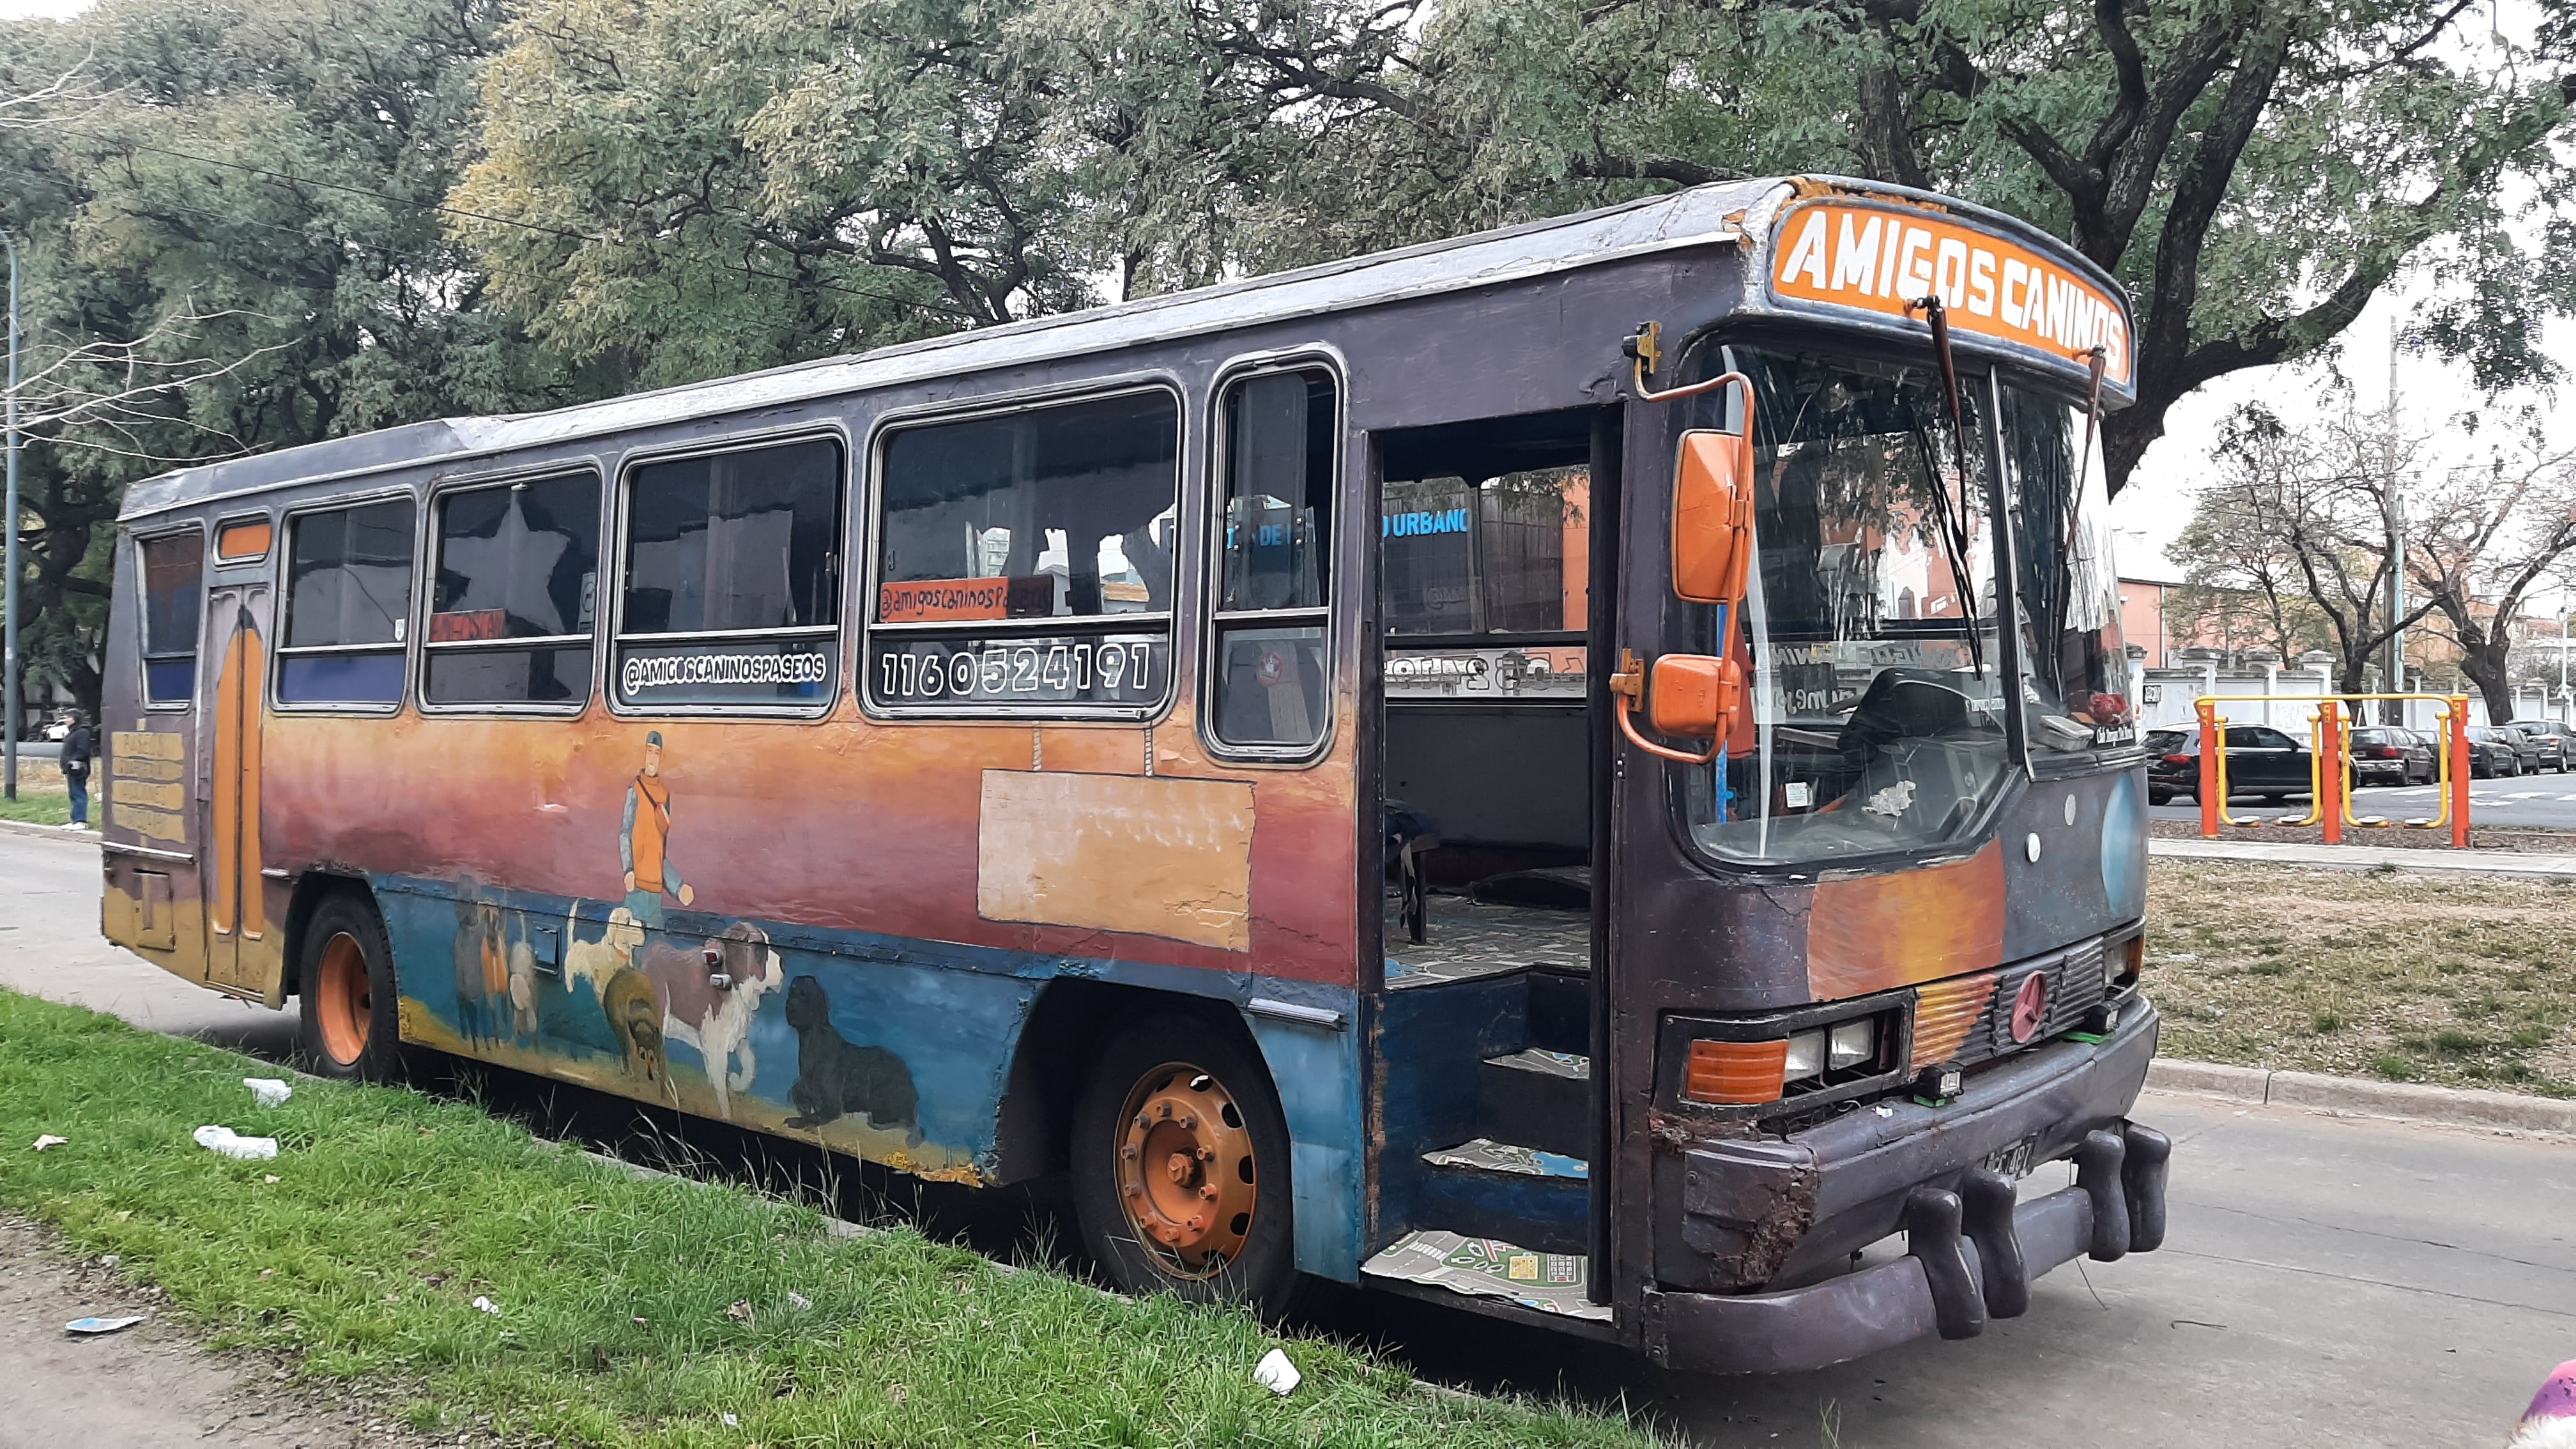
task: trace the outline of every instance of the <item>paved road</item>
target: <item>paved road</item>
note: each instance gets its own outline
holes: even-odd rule
[[[2031,1313],[1964,1345],[1927,1340],[1835,1371],[1767,1380],[1723,1380],[1656,1372],[1623,1355],[1448,1310],[1365,1294],[1342,1305],[1324,1325],[1387,1343],[1426,1376],[1471,1387],[1620,1400],[1698,1443],[1870,1446],[1997,1446],[2498,1445],[2549,1367],[2576,1354],[2576,1145],[2151,1095],[2138,1115],[2177,1137],[2169,1247],[2112,1265],[2069,1265],[2037,1284]],[[292,1046],[292,1018],[220,1000],[98,941],[96,850],[85,843],[0,833],[0,985],[84,1003],[145,1025],[276,1056]]]
[[[2548,827],[2576,829],[2576,774],[2551,773],[2471,782],[2471,823],[2499,827]],[[2367,787],[2355,793],[2353,810],[2358,816],[2376,814],[2392,818],[2432,818],[2440,811],[2438,786]],[[2290,808],[2269,806],[2250,796],[2239,797],[2231,806],[2236,815],[2304,813],[2308,805],[2303,794]],[[2200,815],[2196,803],[2150,807],[2155,818],[2197,821]]]

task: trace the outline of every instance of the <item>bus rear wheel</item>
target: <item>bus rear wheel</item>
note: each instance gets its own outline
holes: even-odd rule
[[[1265,1067],[1238,1035],[1194,1016],[1171,1014],[1141,1019],[1115,1035],[1099,1057],[1075,1107],[1071,1145],[1076,1210],[1089,1252],[1117,1286],[1131,1293],[1171,1292],[1193,1301],[1246,1303],[1282,1311],[1297,1280],[1289,1192],[1289,1146],[1283,1115]]]
[[[391,1082],[404,1076],[398,1024],[398,1002],[388,942],[380,918],[369,903],[351,894],[337,894],[319,904],[305,929],[300,967],[300,1053],[311,1071],[327,1077]]]

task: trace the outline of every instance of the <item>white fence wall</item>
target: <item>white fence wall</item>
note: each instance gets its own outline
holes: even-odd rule
[[[2228,701],[2219,710],[2231,723],[2266,724],[2303,737],[2313,728],[2314,696],[2334,692],[2330,672],[2291,666],[2261,670],[2174,667],[2137,670],[2132,696],[2139,701],[2140,729],[2196,727],[2195,699],[2207,694],[2268,696],[2277,698]],[[2531,685],[2520,692],[2514,718],[2576,720],[2567,701],[2550,699],[2548,689]],[[2405,724],[2428,733],[2437,729],[2440,705],[2432,699],[2405,701]],[[2469,694],[2469,723],[2490,723],[2484,699],[2474,691]],[[2379,705],[2370,705],[2370,722],[2379,722]]]

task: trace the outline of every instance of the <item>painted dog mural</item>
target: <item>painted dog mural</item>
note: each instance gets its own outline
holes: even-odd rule
[[[799,1073],[788,1095],[797,1112],[786,1124],[799,1129],[816,1129],[847,1115],[858,1115],[874,1128],[905,1131],[909,1144],[921,1144],[915,1083],[901,1056],[883,1047],[852,1044],[831,1024],[829,998],[817,977],[799,974],[787,989],[785,1017],[798,1036]]]

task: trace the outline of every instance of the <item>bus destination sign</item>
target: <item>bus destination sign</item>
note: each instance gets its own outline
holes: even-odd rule
[[[1777,297],[1898,317],[1927,294],[1941,297],[1952,330],[2019,345],[2087,366],[2094,346],[2105,349],[2105,379],[2124,389],[2133,383],[2134,359],[2126,316],[2119,302],[2063,263],[1947,217],[1918,209],[1841,201],[1812,201],[1787,208],[1776,232],[1770,286]]]

